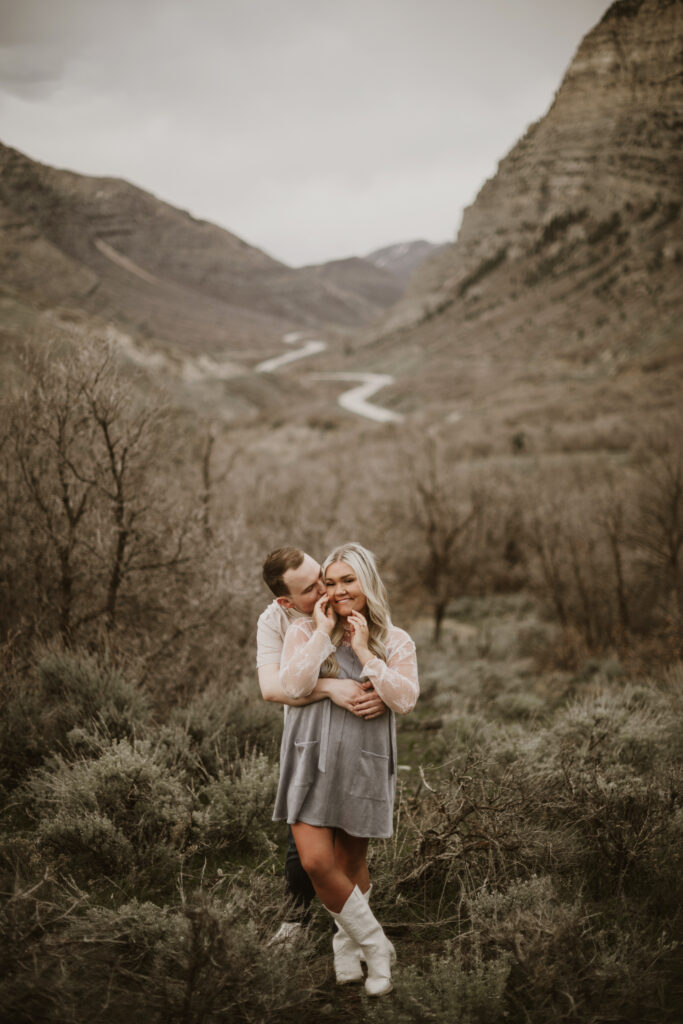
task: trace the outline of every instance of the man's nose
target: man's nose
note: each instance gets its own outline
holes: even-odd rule
[[[319,597],[326,593],[326,588],[322,580],[318,580],[317,587],[317,593]]]

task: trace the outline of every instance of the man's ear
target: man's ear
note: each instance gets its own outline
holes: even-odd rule
[[[293,601],[289,597],[285,596],[278,596],[276,599],[276,603],[278,603],[281,607],[286,608],[290,608],[294,607]]]

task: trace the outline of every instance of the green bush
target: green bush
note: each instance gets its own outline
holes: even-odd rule
[[[644,898],[660,900],[681,892],[681,867],[680,820],[683,774],[677,752],[680,747],[681,723],[676,701],[650,687],[626,687],[621,693],[603,694],[574,703],[558,716],[554,725],[539,735],[523,755],[523,769],[527,776],[535,775],[542,784],[542,801],[538,812],[548,824],[573,834],[573,844],[565,845],[565,852],[572,850],[565,867],[578,871],[601,894],[639,891]]]
[[[431,954],[421,968],[413,966],[397,970],[391,997],[372,1004],[366,1003],[367,1019],[378,1024],[421,1024],[436,1021],[452,1024],[496,1024],[504,1016],[506,983],[509,972],[509,957],[505,954],[485,960],[476,948],[465,958],[457,944],[447,943],[441,955]]]
[[[262,700],[255,679],[226,691],[211,687],[195,698],[186,707],[173,709],[166,726],[157,733],[160,747],[165,749],[168,763],[185,770],[198,779],[219,775],[232,759],[251,750],[259,750],[272,755],[276,753],[282,728],[282,712]]]
[[[285,1024],[301,1020],[315,993],[310,969],[312,942],[304,936],[296,949],[265,946],[265,929],[271,929],[272,896],[257,879],[253,891],[235,886],[222,896],[201,891],[173,906],[162,907],[135,899],[115,909],[94,906],[84,892],[48,889],[45,885],[14,892],[0,908],[0,949],[7,954],[0,965],[0,998],[3,1020],[24,1024],[62,1024],[67,1020],[86,1024],[127,1024],[132,1020],[160,1024]]]
[[[36,652],[33,672],[26,677],[9,672],[5,676],[2,693],[3,713],[0,717],[0,788],[10,789],[29,771],[52,753],[71,751],[74,746],[87,751],[91,745],[90,737],[131,738],[145,728],[149,719],[148,699],[105,657],[100,658],[83,650],[72,650],[53,644]]]
[[[205,806],[193,814],[193,821],[203,844],[212,849],[272,850],[274,829],[270,823],[279,777],[279,766],[262,754],[252,753],[234,762],[226,772],[222,772],[199,792],[199,799]]]
[[[103,746],[98,757],[69,764],[60,756],[33,774],[24,786],[22,795],[36,822],[36,838],[39,845],[60,868],[72,874],[81,884],[105,876],[149,886],[154,890],[170,884],[179,866],[190,834],[193,797],[183,782],[158,763],[148,742],[134,744],[125,739]]]

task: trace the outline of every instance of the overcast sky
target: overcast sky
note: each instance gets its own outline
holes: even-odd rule
[[[362,254],[392,242],[421,238],[440,241],[454,238],[462,211],[526,127],[546,111],[579,42],[609,6],[608,0],[0,0],[0,140],[46,163],[85,173],[122,177],[199,216],[214,221],[291,265]]]

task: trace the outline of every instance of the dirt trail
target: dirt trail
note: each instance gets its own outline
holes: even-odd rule
[[[107,258],[115,264],[148,283],[156,285],[163,284],[159,279],[145,270],[127,257],[122,254],[98,237],[95,241],[95,247]]]

